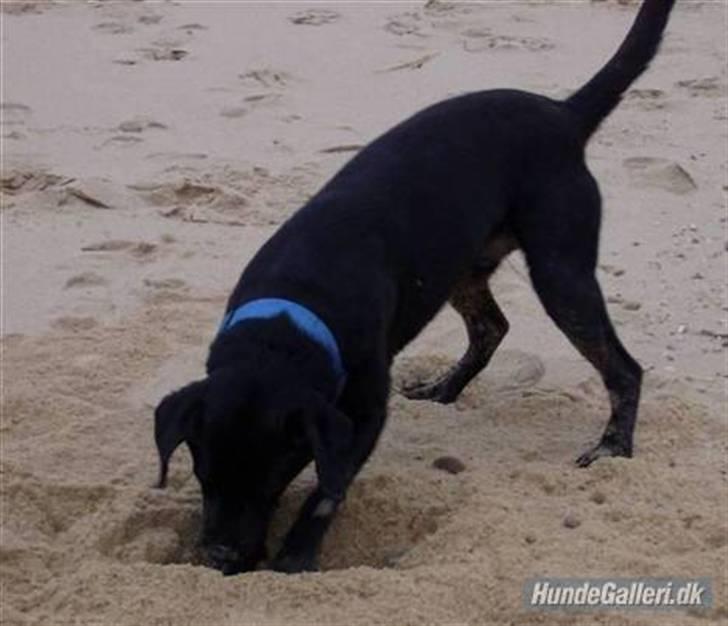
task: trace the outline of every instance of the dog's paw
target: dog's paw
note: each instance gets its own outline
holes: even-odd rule
[[[319,566],[316,558],[299,555],[278,555],[269,565],[272,570],[278,572],[291,574],[296,573],[319,571]]]
[[[416,383],[405,386],[401,389],[402,396],[412,400],[428,400],[444,404],[449,404],[455,401],[457,396],[449,390],[445,380],[428,383]]]
[[[590,449],[578,457],[574,463],[579,467],[587,467],[599,458],[606,457],[621,457],[632,458],[632,452],[631,447],[615,441],[602,440],[599,444]]]

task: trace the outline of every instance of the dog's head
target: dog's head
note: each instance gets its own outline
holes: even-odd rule
[[[345,472],[345,458],[352,435],[352,423],[315,392],[297,388],[276,389],[256,378],[253,372],[241,377],[240,372],[231,369],[215,371],[210,377],[190,384],[164,398],[155,411],[155,436],[160,462],[159,488],[166,485],[169,461],[176,448],[184,441],[191,452],[195,474],[201,486],[203,505],[202,544],[211,563],[226,574],[252,570],[265,555],[265,542],[268,523],[279,496],[290,482],[311,459],[315,459],[320,488],[334,498],[341,497]]]

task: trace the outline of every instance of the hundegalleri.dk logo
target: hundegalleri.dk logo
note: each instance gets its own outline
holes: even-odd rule
[[[711,608],[713,598],[710,578],[627,578],[599,579],[577,578],[542,578],[527,580],[523,590],[523,600],[526,608],[534,610],[591,610],[614,609],[646,609],[653,610],[697,608]]]

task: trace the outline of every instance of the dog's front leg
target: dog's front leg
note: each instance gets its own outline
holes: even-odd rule
[[[314,571],[318,569],[318,553],[322,540],[332,521],[339,505],[338,501],[327,496],[318,486],[308,497],[301,510],[296,521],[284,540],[283,546],[270,565],[273,570],[288,573],[294,573],[306,571]]]
[[[273,570],[290,573],[318,570],[318,553],[325,534],[331,524],[349,486],[373,450],[384,423],[387,414],[383,411],[370,419],[357,431],[347,465],[344,489],[340,496],[335,497],[327,493],[319,486],[309,495],[302,508],[296,521],[286,537],[280,551],[271,564]]]
[[[281,549],[271,564],[273,570],[290,573],[318,570],[318,553],[325,534],[334,518],[340,504],[344,498],[346,491],[370,455],[375,446],[386,419],[386,404],[389,388],[389,382],[387,370],[383,368],[380,385],[373,384],[373,377],[363,377],[361,385],[355,385],[351,380],[339,404],[343,411],[352,416],[355,427],[353,439],[342,471],[341,490],[338,495],[327,493],[321,484],[311,493],[305,502]],[[368,393],[363,393],[368,386]]]

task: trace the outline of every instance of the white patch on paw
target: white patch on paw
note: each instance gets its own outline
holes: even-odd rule
[[[326,498],[321,501],[317,506],[313,514],[314,517],[327,517],[331,515],[335,510],[335,506],[334,502],[330,499]]]

